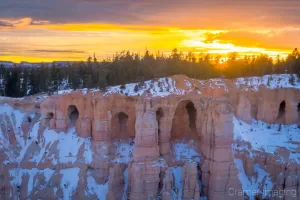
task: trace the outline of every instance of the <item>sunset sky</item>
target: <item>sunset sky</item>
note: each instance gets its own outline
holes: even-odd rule
[[[283,56],[291,52],[293,48],[300,47],[300,0],[143,0],[26,0],[0,0],[0,60],[18,62],[23,61],[34,62],[60,60],[84,60],[95,52],[98,59],[105,58],[123,50],[129,50],[135,52],[142,52],[146,49],[153,51],[169,52],[174,48],[187,52],[218,54],[225,56],[230,52],[238,52],[242,54],[266,53],[272,56],[279,54]]]

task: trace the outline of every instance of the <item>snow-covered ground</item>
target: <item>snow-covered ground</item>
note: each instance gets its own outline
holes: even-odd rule
[[[120,93],[118,94],[123,94],[129,96],[139,96],[146,92],[146,91],[150,93],[153,96],[162,96],[160,97],[171,95],[169,94],[173,94],[182,95],[187,93],[191,90],[186,90],[180,89],[176,87],[176,82],[174,79],[170,78],[160,78],[156,80],[147,81],[140,83],[135,83],[127,84],[122,87],[122,86],[109,87],[107,90],[106,95],[111,94]],[[189,81],[185,80],[185,84],[191,89],[192,85]]]
[[[262,85],[267,86],[265,87],[269,89],[284,88],[293,88],[300,89],[300,81],[297,75],[285,74],[274,74],[272,75],[266,75],[262,77],[253,77],[241,78],[237,78],[235,84],[238,88],[242,87],[246,87],[245,90],[249,88],[253,90],[258,91],[260,85]]]
[[[300,140],[300,129],[295,125],[287,125],[269,124],[259,121],[253,120],[251,126],[241,120],[234,118],[233,123],[234,121],[234,139],[237,141],[242,141],[249,142],[253,149],[263,151],[274,154],[278,147],[283,147],[287,148],[290,152],[290,159],[294,159],[296,162],[300,163],[300,153],[297,153],[297,147],[299,152]],[[241,146],[238,147],[234,146],[236,149],[245,147]]]
[[[271,192],[273,185],[270,175],[257,164],[254,164],[254,172],[256,175],[249,178],[246,174],[245,171],[242,160],[238,159],[234,159],[234,161],[239,172],[238,177],[241,182],[242,186],[242,191],[229,191],[230,194],[239,195],[243,196],[245,192],[248,197],[249,195],[250,200],[255,200],[255,195],[261,194],[264,199],[266,197],[270,194],[267,192]]]
[[[188,140],[184,139],[180,140],[176,140],[171,142],[172,146],[172,155],[175,161],[185,161],[192,160],[198,162],[200,162],[200,154],[197,150],[197,145],[195,141],[193,140]]]
[[[176,74],[175,76],[163,78],[137,83],[132,83],[128,84],[110,87],[106,88],[105,95],[112,94],[121,94],[129,96],[139,96],[145,93],[150,94],[155,97],[155,96],[159,96],[164,97],[172,94],[179,95],[183,95],[188,93],[202,86],[213,88],[223,88],[228,92],[228,87],[226,84],[226,79],[222,79],[218,78],[214,79],[202,80],[192,79],[185,76],[184,85],[181,85],[184,89],[179,88],[176,81]],[[236,87],[245,90],[252,89],[250,90],[258,91],[260,86],[263,85],[268,89],[285,88],[293,88],[300,89],[300,80],[297,75],[285,74],[275,74],[273,75],[267,75],[260,77],[254,77],[240,78],[234,79],[234,83]],[[87,88],[81,90],[85,96],[89,92],[96,92],[101,90],[95,89],[85,89]],[[63,94],[72,92],[74,90],[67,89],[56,92],[59,94]]]

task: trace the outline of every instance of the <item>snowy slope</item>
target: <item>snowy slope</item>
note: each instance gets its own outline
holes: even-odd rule
[[[296,162],[300,163],[300,154],[295,151],[299,148],[300,142],[300,129],[295,125],[283,125],[269,124],[259,121],[253,120],[252,124],[250,125],[238,119],[234,118],[233,123],[234,121],[234,139],[237,141],[242,141],[249,142],[253,149],[263,151],[274,154],[278,147],[283,147],[287,148],[290,152],[290,159],[295,159]]]
[[[288,160],[295,160],[299,165],[300,161],[300,155],[299,151],[300,141],[300,129],[295,125],[280,125],[268,124],[261,121],[253,120],[251,125],[248,124],[234,117],[233,121],[234,125],[234,139],[235,141],[232,145],[233,154],[235,154],[239,151],[244,151],[249,152],[250,158],[254,158],[253,150],[270,153],[271,154],[277,154],[278,147],[285,147],[290,153]],[[242,185],[242,189],[241,194],[245,193],[249,196],[250,200],[254,200],[256,195],[260,194],[263,198],[268,197],[269,193],[267,192],[271,192],[273,185],[270,175],[259,165],[255,163],[254,166],[254,176],[249,177],[247,176],[244,168],[243,161],[237,158],[234,158],[234,161],[239,172],[238,177]],[[251,144],[250,147],[242,142],[247,142]],[[281,161],[286,161],[283,157]]]

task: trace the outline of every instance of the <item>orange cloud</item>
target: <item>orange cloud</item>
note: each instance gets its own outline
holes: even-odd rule
[[[265,53],[274,56],[279,54],[285,56],[294,48],[300,45],[300,40],[298,36],[300,33],[300,28],[290,27],[279,29],[275,28],[271,29],[220,29],[187,29],[180,27],[115,24],[88,23],[84,24],[54,24],[48,21],[37,21],[30,18],[23,18],[18,20],[6,20],[5,22],[13,25],[10,27],[6,27],[6,31],[0,32],[0,42],[6,47],[2,51],[0,46],[0,60],[5,60],[10,59],[14,61],[19,61],[24,58],[28,61],[71,60],[85,60],[88,55],[92,55],[95,51],[99,57],[104,58],[122,50],[130,50],[134,52],[143,52],[146,48],[150,50],[170,51],[174,48],[178,48],[183,51],[201,52],[213,54],[226,54],[230,52],[238,52],[242,54],[250,54]],[[77,54],[73,52],[82,52],[81,55]],[[76,49],[70,53],[69,49]],[[12,52],[8,57],[8,52]]]

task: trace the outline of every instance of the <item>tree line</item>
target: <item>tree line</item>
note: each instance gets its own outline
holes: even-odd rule
[[[300,77],[300,53],[296,47],[285,59],[278,57],[274,59],[266,54],[262,54],[257,56],[245,56],[242,58],[236,53],[231,53],[225,58],[218,56],[214,57],[208,54],[201,54],[197,55],[192,53],[184,54],[175,49],[168,55],[159,52],[151,53],[146,50],[143,54],[133,53],[126,51],[116,54],[112,57],[99,62],[94,58],[89,57],[86,62],[70,62],[63,66],[57,65],[54,61],[50,67],[42,63],[40,67],[22,67],[16,66],[8,68],[0,64],[0,96],[21,97],[31,95],[43,92],[52,93],[58,90],[68,89],[97,88],[103,89],[109,86],[118,85],[122,85],[133,82],[139,82],[149,80],[154,78],[163,77],[179,74],[183,74],[189,77],[199,79],[220,78],[231,78],[255,76],[262,76],[268,74],[281,74],[283,73],[296,74]]]

